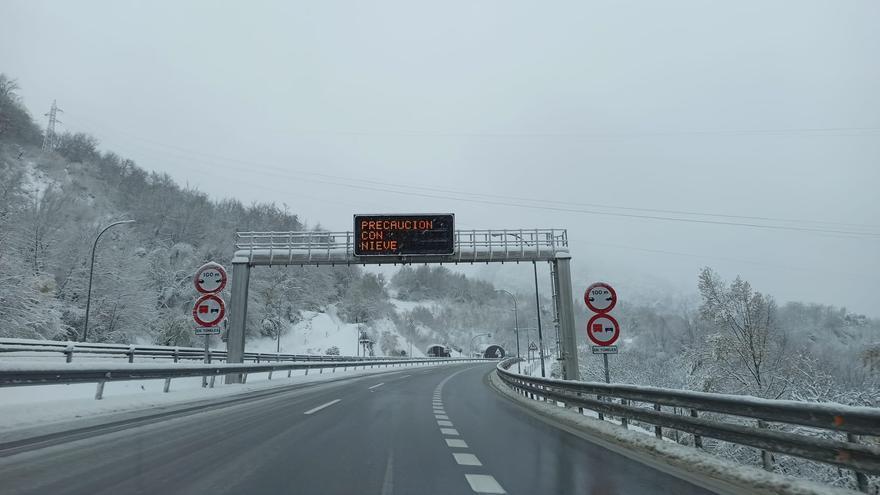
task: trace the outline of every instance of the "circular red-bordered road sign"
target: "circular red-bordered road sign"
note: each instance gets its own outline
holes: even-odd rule
[[[226,270],[219,264],[211,262],[204,265],[198,269],[193,279],[194,286],[199,293],[206,294],[212,294],[220,292],[225,288],[228,280],[228,276]]]
[[[598,282],[589,286],[586,290],[584,296],[584,300],[587,307],[592,311],[600,314],[609,312],[615,307],[617,300],[617,295],[615,291],[609,284],[602,282]]]
[[[590,319],[587,325],[587,336],[596,346],[609,346],[614,344],[619,337],[620,331],[619,323],[612,316],[603,313],[595,315]]]
[[[196,300],[192,312],[193,318],[196,324],[202,327],[211,327],[215,326],[221,322],[225,316],[225,303],[221,298],[214,294],[207,294]]]

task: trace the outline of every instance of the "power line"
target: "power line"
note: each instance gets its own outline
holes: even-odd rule
[[[132,138],[187,154],[248,166],[247,172],[252,172],[254,166],[277,171],[276,176],[289,177],[298,175],[310,175],[335,180],[322,180],[298,177],[301,180],[356,189],[435,199],[441,199],[491,205],[606,216],[647,220],[733,226],[770,230],[781,230],[841,235],[857,237],[880,237],[880,233],[822,228],[801,227],[786,225],[770,225],[755,223],[665,216],[659,213],[682,214],[735,219],[810,223],[815,221],[774,218],[770,217],[755,217],[669,210],[622,207],[608,207],[592,204],[582,204],[557,201],[463,192],[381,182],[367,179],[353,179],[315,172],[297,170],[293,171],[273,165],[242,160],[191,150],[138,137]],[[526,205],[509,201],[545,202],[550,204],[622,209],[632,211],[656,212],[659,214],[638,214],[580,209],[560,206]],[[458,197],[420,193],[354,184],[338,181],[354,181],[394,187],[442,192],[464,196]],[[870,228],[875,226],[856,224],[846,224],[827,222],[819,222],[819,224],[840,225],[863,228]],[[502,199],[498,200],[477,199],[469,196],[479,196]]]
[[[814,266],[808,267],[797,267],[771,262],[724,257],[712,255],[704,255],[666,250],[654,249],[609,243],[599,242],[589,240],[577,239],[578,243],[588,244],[596,246],[608,247],[616,249],[621,249],[658,254],[668,255],[689,258],[699,258],[743,264],[747,264],[766,267],[774,269],[782,269],[801,272],[820,272],[838,275],[845,275],[848,277],[859,277],[861,275],[850,272],[845,272],[838,270],[833,270],[818,268]],[[570,237],[570,241],[576,240]]]
[[[185,153],[204,156],[212,159],[251,165],[257,165],[263,168],[288,173],[296,173],[346,181],[353,181],[378,185],[459,195],[468,197],[477,196],[488,198],[560,205],[567,205],[602,209],[646,212],[721,218],[796,223],[864,228],[880,228],[880,225],[872,225],[851,223],[759,216],[752,216],[665,209],[629,207],[616,205],[609,205],[530,198],[518,196],[502,195],[437,188],[359,178],[355,179],[316,172],[305,171],[299,169],[293,170],[267,164],[250,162],[222,156],[199,152],[175,146],[158,143],[154,141],[144,140],[159,145],[175,149]],[[465,200],[468,198],[459,198]]]

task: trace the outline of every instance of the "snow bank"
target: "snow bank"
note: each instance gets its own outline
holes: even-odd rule
[[[249,374],[246,384],[224,385],[221,376],[216,379],[215,388],[201,388],[201,377],[173,378],[169,393],[163,393],[164,379],[106,382],[103,400],[94,400],[96,384],[49,385],[6,387],[0,388],[0,442],[13,431],[38,426],[50,427],[56,423],[129,411],[147,410],[171,405],[251,393],[281,386],[331,380],[342,377],[354,377],[405,371],[411,367],[397,368],[387,368],[363,369],[332,372],[326,369],[322,375],[315,369],[305,376],[303,371],[294,371],[292,378],[287,378],[286,373],[276,373],[272,380],[268,380],[268,373]],[[451,366],[454,364],[442,364],[437,366]]]

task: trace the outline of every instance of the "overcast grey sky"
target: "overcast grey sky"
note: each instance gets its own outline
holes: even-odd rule
[[[512,2],[321,1],[317,2],[165,2],[0,0],[0,70],[19,80],[24,103],[38,116],[56,99],[63,110],[64,130],[92,132],[109,149],[217,197],[284,203],[312,225],[347,231],[354,212],[455,212],[459,228],[568,228],[575,262],[575,293],[599,277],[644,294],[656,289],[694,292],[699,267],[710,264],[727,278],[740,274],[779,300],[822,301],[880,317],[880,277],[880,62],[880,4],[877,0]],[[621,214],[769,225],[771,229],[627,217]],[[658,210],[788,219],[792,221],[671,214]],[[858,236],[774,228],[779,227],[869,233]],[[529,278],[511,280],[508,270],[504,283],[525,284]]]

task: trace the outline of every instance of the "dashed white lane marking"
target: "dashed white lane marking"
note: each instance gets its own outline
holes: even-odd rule
[[[453,425],[443,408],[441,395],[443,386],[455,375],[465,370],[461,370],[445,378],[435,389],[433,403],[434,413],[442,435],[460,436],[457,429],[443,427]],[[480,494],[506,494],[506,492],[493,476],[484,474],[465,474],[466,480],[474,492]],[[464,466],[482,467],[480,460],[473,454],[466,452],[453,452],[453,456],[457,464]],[[444,438],[448,447],[468,449],[468,444],[461,438]]]
[[[476,466],[482,466],[482,464],[476,456],[472,454],[468,453],[452,453],[455,460],[459,465]]]
[[[386,383],[383,382],[369,387],[367,387],[371,390],[382,386]]]
[[[382,487],[381,495],[392,495],[394,486],[393,481],[393,469],[394,459],[393,450],[391,450],[387,461],[384,479]]]
[[[477,493],[498,494],[505,494],[506,492],[496,480],[493,476],[489,475],[471,474],[466,474],[465,476],[473,491]]]
[[[305,415],[310,415],[323,409],[331,406],[341,401],[341,399],[336,399],[334,400],[304,412]]]

